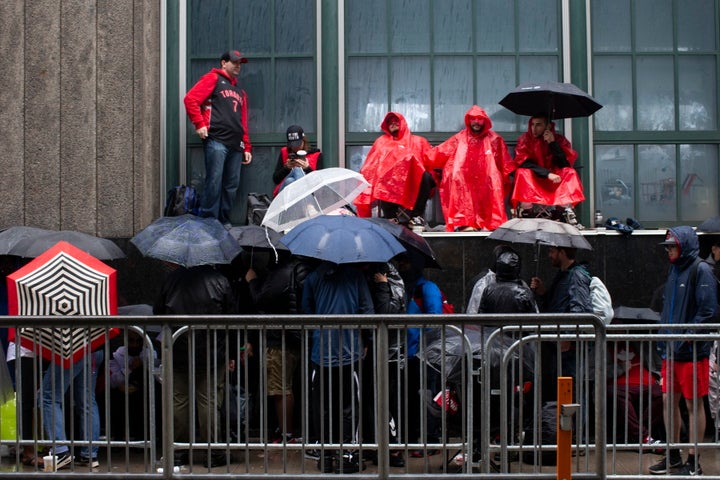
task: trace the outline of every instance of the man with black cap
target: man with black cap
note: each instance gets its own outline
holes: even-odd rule
[[[292,125],[287,129],[286,136],[287,142],[286,146],[281,148],[278,158],[276,168],[273,174],[273,180],[276,185],[273,192],[273,197],[277,195],[284,187],[308,173],[322,168],[322,163],[323,159],[321,151],[317,148],[311,148],[307,141],[303,128],[298,125]]]
[[[673,443],[680,442],[681,418],[680,402],[683,398],[688,414],[687,431],[690,444],[687,461],[683,462],[679,449],[672,444],[668,456],[648,468],[651,474],[703,475],[694,445],[703,441],[706,423],[704,404],[702,397],[708,394],[710,342],[704,341],[679,341],[657,342],[663,360],[661,369],[665,427],[668,433],[668,440]],[[661,324],[696,324],[713,322],[717,307],[717,287],[711,266],[699,258],[699,240],[693,228],[688,226],[677,226],[667,230],[665,240],[659,244],[664,246],[671,266],[664,289]],[[698,330],[682,330],[675,329],[662,332],[677,335],[685,333],[703,333]]]
[[[187,114],[203,144],[206,174],[199,215],[205,217],[215,217],[228,228],[232,227],[230,217],[240,180],[241,168],[243,164],[249,164],[252,160],[251,146],[247,124],[247,93],[239,87],[237,80],[242,64],[248,61],[239,50],[232,50],[224,53],[220,59],[221,67],[212,69],[206,74],[189,90],[184,99]]]

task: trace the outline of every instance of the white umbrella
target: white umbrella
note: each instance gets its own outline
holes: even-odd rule
[[[328,213],[353,201],[369,184],[365,178],[359,173],[345,168],[329,168],[314,171],[286,186],[271,203],[261,224],[280,232],[288,230],[308,219]]]

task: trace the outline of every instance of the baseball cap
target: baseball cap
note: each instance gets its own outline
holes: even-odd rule
[[[679,243],[676,237],[669,231],[666,231],[666,236],[664,241],[659,243],[658,245],[678,245]]]
[[[293,125],[287,128],[287,147],[291,149],[300,147],[305,136],[303,128],[298,125]]]
[[[244,54],[237,50],[231,50],[233,51],[228,51],[223,54],[221,58],[222,61],[229,61],[234,62],[247,63],[248,59],[242,55]]]

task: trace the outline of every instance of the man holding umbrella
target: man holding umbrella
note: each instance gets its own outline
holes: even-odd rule
[[[560,215],[566,222],[574,225],[578,224],[573,207],[585,199],[581,182],[576,170],[572,167],[578,156],[568,140],[562,135],[556,132],[554,122],[549,121],[548,115],[544,113],[532,115],[528,124],[528,131],[518,138],[514,161],[517,166],[515,177],[515,184],[511,200],[512,207],[517,209],[517,216],[522,217],[537,204],[554,219],[556,210],[560,209]]]

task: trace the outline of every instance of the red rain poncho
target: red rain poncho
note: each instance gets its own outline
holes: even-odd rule
[[[436,168],[443,168],[440,196],[447,231],[453,231],[457,228],[470,227],[477,229],[493,230],[507,220],[504,198],[509,189],[509,175],[514,167],[503,138],[498,134],[491,130],[492,123],[489,117],[481,107],[475,105],[469,109],[465,116],[466,128],[433,149],[431,156],[432,166]],[[480,117],[484,122],[484,128],[478,133],[472,132],[470,122],[473,117]]]
[[[545,140],[534,136],[531,130],[532,118],[528,121],[528,131],[519,137],[515,152],[514,164],[519,167],[528,160],[562,177],[559,185],[546,178],[539,177],[530,168],[518,168],[515,172],[515,186],[511,199],[511,203],[514,208],[520,202],[525,202],[546,205],[574,206],[585,199],[581,182],[576,170],[572,167],[578,156],[577,152],[573,149],[568,139],[555,131],[555,124],[551,122],[549,128],[554,135],[556,141],[565,154],[569,167],[559,167],[553,163],[553,154]]]
[[[427,154],[431,149],[429,142],[423,137],[411,134],[405,119],[401,114],[394,112],[389,112],[385,117],[381,125],[384,134],[375,141],[362,166],[360,172],[371,185],[353,201],[358,210],[358,216],[367,217],[371,216],[372,201],[379,200],[394,203],[410,210],[414,208],[423,174],[426,170],[424,163]],[[388,121],[394,115],[399,121],[399,131],[396,138],[388,130]]]

